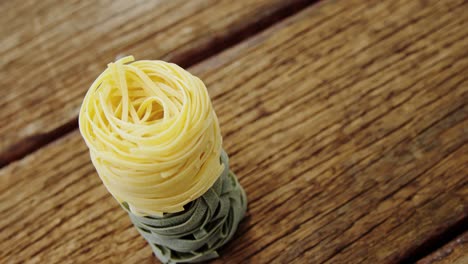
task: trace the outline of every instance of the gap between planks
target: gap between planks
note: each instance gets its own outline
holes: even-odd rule
[[[400,263],[405,264],[415,263],[421,261],[429,256],[435,252],[441,250],[444,246],[463,234],[468,231],[468,218],[465,217],[451,226],[449,226],[445,229],[438,232],[430,235],[430,238],[421,245],[411,251],[404,257]]]
[[[417,264],[464,264],[468,263],[468,256],[466,253],[468,250],[468,231],[455,238],[446,244],[435,252],[425,257],[417,262]]]

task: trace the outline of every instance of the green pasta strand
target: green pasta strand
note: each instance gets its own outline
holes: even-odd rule
[[[213,186],[202,196],[186,205],[183,212],[167,214],[161,217],[153,216],[138,216],[131,212],[127,204],[123,202],[123,206],[128,213],[135,227],[151,246],[155,255],[164,263],[190,263],[204,261],[218,257],[217,250],[231,239],[235,232],[239,223],[244,216],[247,208],[247,200],[246,195],[233,172],[229,168],[229,160],[227,155],[223,150],[220,159],[224,166],[224,170]]]

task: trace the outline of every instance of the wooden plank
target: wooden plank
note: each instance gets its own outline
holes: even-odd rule
[[[187,1],[183,0],[169,1],[70,1],[46,0],[48,1],[21,1],[21,3],[6,1],[0,5],[0,35],[0,85],[5,88],[0,91],[1,120],[0,133],[0,166],[18,158],[77,127],[76,119],[82,98],[93,80],[107,63],[114,60],[117,55],[131,54],[138,58],[170,60],[185,66],[190,65],[204,57],[209,56],[291,14],[313,2],[309,0],[295,0],[225,1],[205,0]]]
[[[392,263],[409,258],[408,254],[445,230],[466,220],[468,216],[468,167],[466,163],[468,156],[468,42],[468,3],[464,1],[373,1],[351,0],[347,1],[325,1],[273,27],[259,35],[190,69],[206,82],[221,123],[225,148],[231,156],[232,166],[246,190],[250,201],[248,216],[241,225],[237,238],[224,249],[222,258],[212,263]],[[76,131],[0,171],[0,199],[5,202],[0,204],[0,260],[58,263],[71,259],[77,262],[98,262],[153,263],[149,248],[133,228],[124,212],[107,193],[93,169],[83,142]]]
[[[468,231],[452,241],[433,253],[417,262],[417,264],[464,264],[468,263]]]

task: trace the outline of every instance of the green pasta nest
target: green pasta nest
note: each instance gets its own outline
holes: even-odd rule
[[[224,170],[213,186],[202,196],[186,205],[183,212],[167,214],[161,217],[153,216],[138,216],[131,212],[127,203],[122,204],[127,211],[134,225],[151,246],[156,256],[164,263],[188,263],[204,261],[218,257],[217,250],[231,239],[235,232],[239,223],[245,214],[247,207],[247,198],[235,175],[230,171],[228,157],[223,150],[220,160],[224,165]]]

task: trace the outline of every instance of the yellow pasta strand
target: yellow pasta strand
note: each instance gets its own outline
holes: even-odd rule
[[[145,215],[159,215],[183,211],[183,206],[204,194],[214,183],[224,168],[220,161],[222,140],[218,121],[205,86],[202,81],[175,64],[154,60],[134,61],[134,57],[130,56],[109,64],[107,69],[94,81],[86,95],[81,108],[79,118],[80,131],[90,151],[91,159],[102,181],[111,194],[120,202],[127,202],[134,213]]]

